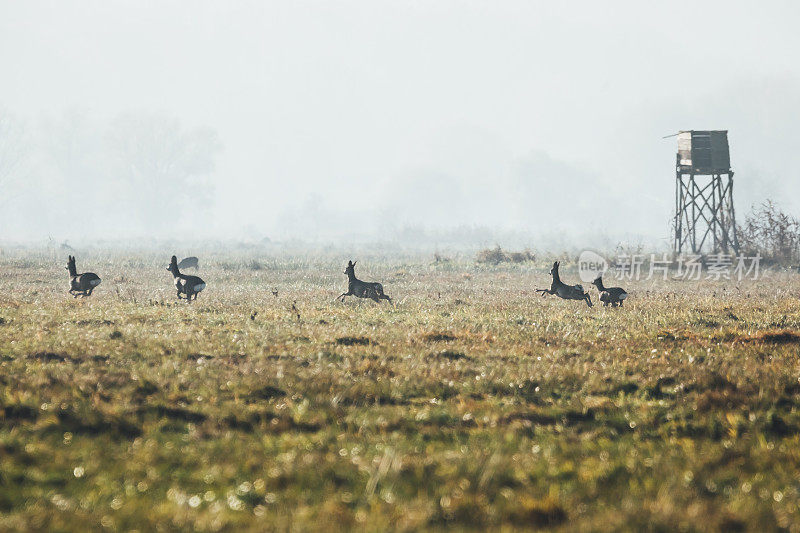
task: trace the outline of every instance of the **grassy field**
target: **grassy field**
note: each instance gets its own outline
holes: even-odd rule
[[[0,530],[331,530],[503,529],[606,530],[800,530],[800,277],[777,273],[748,282],[627,282],[632,296],[622,310],[535,296],[534,288],[549,286],[546,263],[479,268],[470,259],[433,264],[430,257],[357,257],[359,278],[382,281],[394,304],[334,300],[346,287],[343,254],[314,259],[253,254],[201,255],[201,275],[209,285],[195,304],[178,303],[166,267],[169,254],[104,255],[78,254],[78,269],[96,271],[104,280],[91,299],[70,298],[64,257],[30,252],[0,256]],[[578,280],[566,261],[561,269],[564,280]]]

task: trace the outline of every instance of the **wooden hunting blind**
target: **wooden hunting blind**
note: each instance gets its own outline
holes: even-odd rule
[[[687,249],[696,254],[701,253],[706,243],[715,253],[732,251],[738,253],[738,243],[732,194],[734,172],[731,170],[727,130],[704,131],[691,130],[678,133],[678,152],[676,158],[676,208],[674,224],[674,251],[680,253]]]

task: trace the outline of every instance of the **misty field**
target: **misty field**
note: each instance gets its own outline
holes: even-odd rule
[[[345,255],[328,253],[320,258],[242,252],[200,255],[200,272],[208,286],[195,303],[178,302],[166,267],[170,253],[77,253],[78,271],[96,271],[104,280],[91,298],[71,298],[63,253],[8,252],[0,258],[0,529],[24,530],[324,530],[511,529],[800,530],[800,275],[771,273],[756,282],[626,281],[631,296],[622,310],[535,295],[534,289],[549,286],[547,260],[497,267],[476,266],[471,257],[438,263],[423,255],[388,258],[359,254],[357,268],[360,279],[381,281],[394,303],[333,299],[346,289]],[[576,272],[565,260],[561,276],[576,282]]]

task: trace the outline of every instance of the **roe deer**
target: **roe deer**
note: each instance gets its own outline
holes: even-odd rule
[[[346,296],[354,296],[360,298],[369,298],[377,302],[384,298],[391,303],[391,298],[383,292],[383,288],[380,282],[365,282],[356,278],[354,270],[355,262],[349,261],[344,273],[348,276],[348,291],[340,295],[337,299],[341,298],[342,303]]]
[[[199,267],[198,258],[194,256],[190,256],[183,259],[178,263],[178,268],[180,269],[193,268],[197,270]]]
[[[555,261],[550,272],[552,279],[552,283],[550,289],[536,289],[537,292],[541,292],[543,297],[546,294],[553,294],[563,299],[574,300],[583,300],[587,303],[588,307],[592,307],[592,303],[589,294],[585,292],[580,284],[572,285],[567,285],[560,280],[559,273],[559,262]]]
[[[612,305],[612,307],[623,306],[623,301],[627,298],[628,294],[624,289],[617,287],[608,288],[603,285],[602,276],[598,276],[591,284],[595,285],[600,293],[599,298],[604,306]]]
[[[181,294],[185,294],[186,301],[191,301],[193,296],[196,301],[197,294],[205,288],[206,284],[200,277],[181,274],[179,270],[176,256],[173,255],[170,264],[167,268],[173,275],[178,299],[182,299]]]
[[[80,274],[77,273],[76,265],[74,256],[68,256],[68,262],[66,268],[68,271],[71,278],[71,286],[69,293],[73,295],[76,299],[79,293],[84,297],[91,295],[93,290],[101,283],[100,277],[94,273],[89,272]]]

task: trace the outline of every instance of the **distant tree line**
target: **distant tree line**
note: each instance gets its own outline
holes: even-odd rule
[[[58,116],[46,117],[34,126],[0,109],[0,204],[19,203],[18,211],[31,214],[31,224],[79,233],[101,226],[120,227],[145,235],[164,234],[165,227],[178,226],[186,219],[202,220],[211,207],[214,190],[209,178],[214,172],[216,159],[222,148],[215,131],[209,128],[184,126],[174,117],[148,112],[126,113],[105,119],[98,119],[82,111],[71,111]]]

